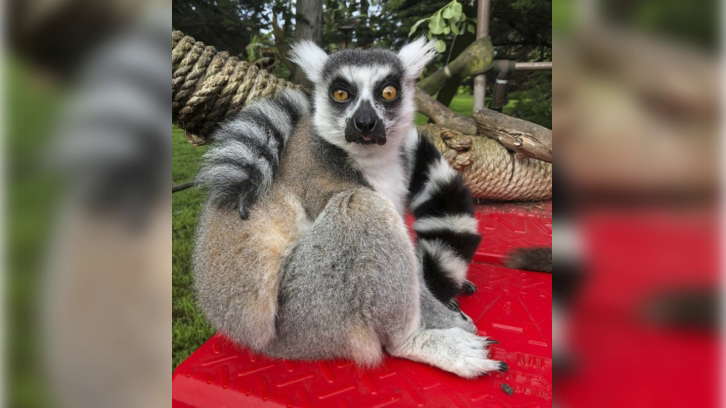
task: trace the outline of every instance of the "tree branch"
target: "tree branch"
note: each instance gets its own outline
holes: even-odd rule
[[[196,182],[192,181],[193,182],[188,182],[177,185],[172,187],[172,194],[176,192],[180,191],[196,186]]]
[[[473,119],[459,115],[452,111],[417,86],[416,91],[415,99],[418,111],[432,119],[437,125],[454,130],[464,134],[473,135],[477,134],[477,124]]]
[[[457,76],[464,78],[480,74],[485,72],[491,68],[493,57],[493,48],[490,37],[482,37],[470,45],[456,58],[451,63],[418,82],[418,86],[427,93],[431,95],[435,94],[443,85],[450,76]]]
[[[273,29],[273,33],[275,37],[275,42],[278,52],[278,58],[282,60],[283,63],[287,68],[291,73],[295,69],[295,65],[288,59],[288,39],[284,29],[280,28],[278,20],[276,13],[273,13],[272,24]]]
[[[417,106],[417,110],[432,119],[439,126],[468,135],[482,134],[497,141],[508,149],[524,156],[536,158],[551,163],[552,159],[552,132],[548,129],[533,123],[484,108],[477,110],[474,114],[474,120],[457,114],[446,107],[422,90],[417,88],[415,98]]]
[[[552,131],[539,125],[484,108],[480,108],[474,112],[473,117],[477,124],[480,133],[497,141],[508,149],[521,155],[535,158],[552,163]]]

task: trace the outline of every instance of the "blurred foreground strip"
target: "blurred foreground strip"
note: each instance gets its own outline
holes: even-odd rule
[[[169,65],[168,46],[171,23],[169,3],[161,1],[94,0],[12,1],[10,32],[13,60],[27,69],[26,76],[58,91],[60,118],[50,132],[55,139],[48,145],[10,152],[13,159],[12,193],[26,191],[43,170],[68,176],[64,181],[59,208],[53,208],[53,224],[32,229],[19,227],[12,239],[20,239],[27,247],[16,246],[19,255],[29,258],[44,255],[42,281],[12,277],[24,284],[11,287],[13,297],[25,298],[23,307],[11,308],[12,320],[29,326],[20,345],[10,350],[15,362],[9,373],[10,406],[92,408],[161,407],[170,405],[171,325],[171,202],[168,192],[171,162]],[[45,115],[26,103],[26,112],[18,112],[27,121],[16,126],[25,130]],[[10,219],[40,217],[27,211],[20,197],[13,197],[14,207]],[[21,140],[20,132],[9,135],[14,145],[29,146],[31,141]],[[25,201],[29,206],[51,195],[38,193]],[[43,254],[34,253],[38,246],[48,250]],[[15,326],[8,331],[17,336]]]
[[[719,182],[720,100],[720,68],[715,57],[650,37],[597,26],[586,30],[574,39],[558,40],[555,46],[558,64],[553,75],[553,127],[556,134],[557,164],[566,174],[568,182],[581,193],[628,195],[673,194],[715,193]]]
[[[553,132],[556,148],[556,200],[553,237],[554,279],[555,405],[565,407],[717,407],[722,380],[719,373],[719,306],[721,302],[719,260],[723,245],[719,236],[720,149],[721,137],[721,69],[717,57],[698,48],[623,26],[604,22],[596,9],[585,7],[569,36],[562,36],[555,41],[556,68],[553,73]],[[624,15],[648,2],[640,1],[617,11]],[[669,5],[649,2],[655,12]],[[597,5],[601,2],[589,1],[578,4]]]

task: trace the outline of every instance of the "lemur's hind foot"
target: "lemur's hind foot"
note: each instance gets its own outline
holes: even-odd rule
[[[492,344],[487,338],[478,336],[459,328],[452,328],[448,329],[422,329],[417,332],[403,345],[388,350],[392,355],[429,364],[466,378],[473,378],[492,371],[500,371],[505,372],[509,369],[506,363],[489,359],[488,345]]]

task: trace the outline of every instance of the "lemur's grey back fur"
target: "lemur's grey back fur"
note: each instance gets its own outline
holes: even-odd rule
[[[238,208],[241,218],[247,218],[249,209],[271,186],[278,168],[283,150],[288,139],[300,121],[310,115],[310,106],[307,98],[301,91],[288,89],[275,98],[258,100],[252,103],[231,119],[221,125],[214,135],[215,143],[204,155],[203,164],[196,181],[209,189],[209,200],[212,205],[229,208]]]

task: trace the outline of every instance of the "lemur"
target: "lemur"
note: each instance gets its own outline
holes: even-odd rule
[[[427,363],[467,378],[493,370],[507,371],[507,363],[488,359],[488,346],[496,341],[475,335],[477,329],[467,315],[446,306],[460,293],[474,288],[465,281],[468,265],[480,240],[471,195],[461,177],[416,129],[413,122],[415,82],[425,66],[435,55],[432,44],[420,38],[398,51],[345,49],[329,55],[310,41],[294,45],[292,57],[314,84],[312,107],[303,92],[288,90],[276,98],[253,102],[216,131],[214,144],[206,154],[197,180],[210,191],[199,223],[194,255],[195,285],[200,305],[213,325],[232,339],[261,353],[282,358],[309,359],[350,358],[364,367],[380,363],[384,349],[392,355]],[[416,249],[409,237],[403,217],[407,205],[415,217]]]

